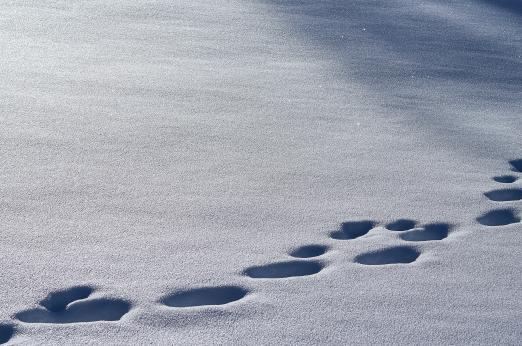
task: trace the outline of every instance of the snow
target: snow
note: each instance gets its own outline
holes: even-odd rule
[[[522,221],[522,113],[522,7],[513,0],[352,0],[192,0],[91,0],[12,0],[0,2],[0,155],[2,164],[0,191],[2,279],[0,283],[0,342],[27,345],[161,345],[518,344],[522,338]]]

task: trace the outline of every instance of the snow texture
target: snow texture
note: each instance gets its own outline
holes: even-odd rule
[[[522,4],[519,0],[191,0],[8,0],[0,2],[0,215],[2,279],[0,283],[0,343],[30,345],[260,345],[469,344],[478,345],[521,344],[522,336]]]

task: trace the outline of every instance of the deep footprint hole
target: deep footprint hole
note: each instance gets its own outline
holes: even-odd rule
[[[520,222],[520,219],[513,209],[495,209],[497,210],[492,210],[485,213],[480,216],[476,219],[480,224],[487,226],[502,226]]]
[[[205,287],[176,292],[169,295],[162,299],[162,303],[171,307],[188,307],[205,306],[222,305],[237,301],[243,298],[249,293],[247,289],[237,286],[220,286],[218,287]]]
[[[362,221],[350,221],[342,223],[339,230],[335,231],[330,234],[331,238],[339,240],[346,240],[355,239],[362,236],[366,234],[377,225],[377,222],[370,220],[364,220]]]
[[[361,264],[366,265],[377,265],[400,264],[405,264],[414,262],[420,255],[420,252],[416,249],[411,247],[403,246],[396,246],[398,247],[393,247],[361,254],[355,257],[354,261]]]
[[[324,245],[306,245],[298,248],[290,252],[290,256],[298,258],[309,258],[316,257],[320,256],[324,254],[328,251],[329,247]]]
[[[68,304],[75,301],[87,298],[91,295],[94,290],[92,287],[86,286],[77,286],[50,293],[44,300],[39,303],[48,310],[53,312],[57,312],[65,310]]]
[[[489,199],[493,201],[517,201],[522,199],[522,189],[514,188],[510,189],[501,189],[490,191],[483,194]]]
[[[15,332],[15,330],[13,326],[12,325],[4,324],[0,324],[0,344],[3,344],[8,342],[13,336]]]
[[[29,323],[47,323],[62,324],[90,322],[109,321],[117,321],[130,311],[131,307],[130,303],[124,300],[108,298],[98,298],[100,299],[83,300],[70,303],[65,310],[57,312],[49,311],[42,308],[33,309],[20,312],[15,315],[18,320]]]
[[[497,176],[493,177],[493,180],[500,183],[506,183],[504,184],[514,183],[516,180],[517,182],[517,177],[510,175],[504,175],[500,176]]]
[[[513,160],[509,161],[510,165],[512,166],[513,170],[517,172],[521,172],[522,174],[522,159],[515,159],[517,160]]]
[[[79,322],[112,321],[117,321],[130,311],[131,307],[130,303],[124,300],[108,298],[100,298],[87,301],[82,301],[71,304],[68,309],[68,315],[65,320],[72,323]]]
[[[400,219],[386,225],[385,227],[389,230],[394,231],[404,231],[412,229],[416,226],[417,222],[413,220],[409,219]]]
[[[281,262],[247,268],[244,272],[244,274],[252,278],[268,278],[272,279],[305,276],[316,274],[322,270],[324,266],[320,262],[310,261],[289,261],[285,262]]]
[[[449,232],[452,227],[450,224],[444,223],[434,223],[432,224],[427,224],[421,229],[414,230],[401,234],[400,238],[407,241],[421,241],[440,240],[444,239],[448,236]]]

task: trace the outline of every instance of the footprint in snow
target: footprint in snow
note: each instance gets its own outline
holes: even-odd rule
[[[320,256],[324,254],[328,251],[329,247],[325,245],[324,245],[310,244],[312,245],[307,245],[301,246],[293,250],[288,254],[291,256],[297,258],[311,258]]]
[[[11,340],[15,332],[15,328],[12,325],[8,324],[0,324],[0,344],[4,344]]]
[[[492,178],[494,181],[505,184],[510,184],[515,182],[519,179],[515,176],[511,175],[503,175],[499,176],[496,176]]]
[[[170,294],[161,299],[162,303],[167,306],[177,308],[184,308],[206,306],[215,306],[228,304],[239,300],[245,297],[250,292],[246,289],[239,286],[216,286],[212,287],[203,287],[186,290],[177,291]]]
[[[509,163],[511,166],[513,171],[517,172],[521,172],[522,174],[522,159],[517,159],[509,161]]]
[[[334,231],[330,233],[330,238],[338,240],[348,240],[355,239],[367,234],[370,230],[376,227],[377,222],[372,220],[364,220],[362,221],[349,221],[342,223],[339,230]]]
[[[313,275],[320,272],[325,267],[321,262],[315,261],[295,260],[293,261],[284,261],[263,265],[250,267],[244,270],[242,273],[251,278],[260,279],[264,278],[267,279],[278,279]]]
[[[507,208],[505,209],[497,209],[491,210],[483,214],[475,219],[481,224],[487,226],[502,226],[517,223],[521,221],[521,220],[517,213],[512,209]]]
[[[388,224],[384,227],[389,230],[394,231],[404,231],[412,229],[416,227],[417,223],[415,220],[407,219],[399,219]]]
[[[399,236],[402,240],[415,242],[422,241],[427,241],[440,240],[445,239],[448,235],[453,226],[447,223],[431,223],[422,226],[418,228],[403,233]]]
[[[104,298],[88,299],[94,290],[91,286],[76,286],[70,288],[50,293],[47,297],[40,302],[40,307],[19,312],[15,315],[18,320],[29,323],[45,323],[62,324],[103,321],[119,321],[130,309],[132,305],[128,302],[120,299],[108,298]]]
[[[368,252],[356,256],[353,260],[357,263],[365,265],[381,265],[402,264],[406,264],[414,262],[420,255],[420,251],[413,247],[405,246],[397,246]]]
[[[507,189],[500,189],[494,190],[484,193],[485,196],[489,199],[493,201],[501,202],[508,201],[515,201],[522,200],[522,189],[518,188],[509,188]]]

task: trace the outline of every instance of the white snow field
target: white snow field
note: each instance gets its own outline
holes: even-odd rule
[[[0,3],[0,259],[0,343],[27,345],[352,345],[370,344],[513,345],[522,343],[522,4],[517,0],[55,0],[5,0]]]

